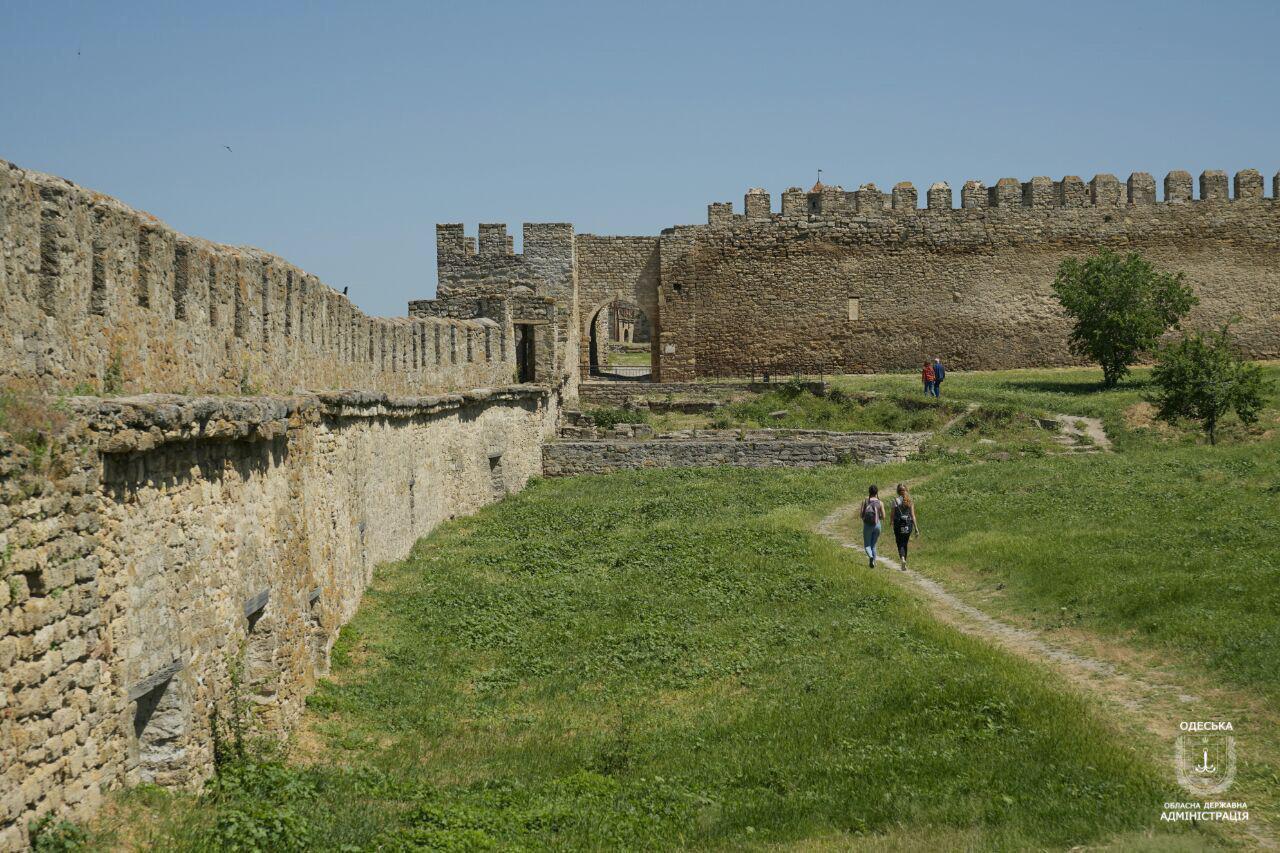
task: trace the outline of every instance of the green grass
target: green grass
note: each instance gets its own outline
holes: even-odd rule
[[[938,428],[961,409],[958,405],[895,393],[867,400],[865,395],[850,395],[839,389],[822,397],[809,391],[785,385],[779,389],[733,401],[712,412],[693,414],[667,413],[651,416],[650,421],[659,432],[696,428],[752,428],[807,429],[837,431],[930,431]]]
[[[728,405],[718,416],[727,416],[732,426],[814,429],[838,431],[924,431],[936,429],[953,414],[948,406],[922,397],[918,399],[900,395],[890,395],[865,401],[838,391],[826,396],[818,396],[809,391],[783,388]],[[786,412],[782,417],[773,417],[776,412]]]
[[[645,366],[651,364],[651,354],[648,350],[642,351],[614,349],[608,353],[607,364],[617,366]]]
[[[1280,700],[1280,445],[1275,440],[1227,447],[1182,447],[1070,459],[1021,460],[1007,464],[968,467],[941,474],[916,490],[931,544],[919,567],[980,579],[984,586],[1006,585],[1007,606],[1047,623],[1086,627],[1195,664],[1239,686],[1258,690]]]
[[[1041,671],[939,625],[907,594],[848,552],[807,531],[818,513],[863,491],[870,472],[842,467],[815,472],[661,471],[540,482],[471,518],[448,524],[417,546],[408,560],[382,568],[334,652],[334,675],[310,700],[309,725],[319,741],[306,768],[263,761],[229,768],[221,785],[192,808],[189,798],[145,792],[147,819],[129,822],[135,845],[184,850],[262,833],[312,849],[735,849],[811,843],[843,847],[859,839],[968,849],[1060,848],[1154,831],[1157,845],[1206,843],[1216,837],[1185,830],[1173,838],[1158,827],[1159,805],[1174,792],[1135,742]],[[917,464],[874,472],[884,484],[923,472]]]
[[[1103,389],[1099,368],[1074,368],[965,372],[949,371],[942,387],[944,400],[1008,406],[1025,413],[1057,413],[1081,415],[1100,418],[1113,442],[1121,449],[1166,446],[1172,443],[1195,444],[1204,440],[1195,425],[1185,424],[1169,427],[1152,421],[1145,399],[1152,389],[1149,368],[1138,367],[1114,389]],[[905,394],[921,393],[918,378],[913,374],[886,374],[871,376],[843,376],[832,379],[833,387],[854,391]],[[1280,362],[1263,363],[1264,374],[1272,383],[1269,407],[1256,429],[1246,429],[1231,416],[1226,427],[1227,443],[1248,439],[1280,425]]]

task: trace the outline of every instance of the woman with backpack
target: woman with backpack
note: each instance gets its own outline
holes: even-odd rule
[[[928,397],[933,395],[936,377],[932,362],[926,361],[922,370],[922,377],[924,388],[924,392]]]
[[[901,568],[907,570],[908,543],[913,532],[919,537],[919,529],[915,511],[914,503],[905,484],[899,483],[896,488],[897,495],[893,504],[893,527]]]
[[[882,522],[885,515],[882,503],[878,497],[878,486],[873,484],[869,486],[868,497],[861,503],[860,512],[863,523],[863,531],[864,549],[869,559],[869,567],[874,568],[877,556],[876,547],[882,528]]]

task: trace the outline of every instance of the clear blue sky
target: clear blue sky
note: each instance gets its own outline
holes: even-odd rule
[[[506,221],[518,237],[522,221],[572,221],[581,233],[652,234],[672,224],[704,221],[707,202],[732,199],[739,210],[745,189],[759,184],[777,197],[786,186],[812,184],[816,169],[847,188],[911,179],[922,192],[932,181],[978,179],[1147,171],[1260,168],[1268,177],[1280,168],[1280,2],[1068,2],[666,3],[244,3],[8,2],[0,14],[0,158],[72,179],[151,212],[182,232],[273,251],[341,288],[372,314],[404,314],[406,300],[434,293],[434,223]]]

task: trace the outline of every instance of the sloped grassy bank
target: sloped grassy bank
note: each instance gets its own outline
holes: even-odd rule
[[[197,802],[144,790],[146,822],[130,822],[133,844],[182,849],[265,834],[277,849],[591,849],[734,848],[880,837],[929,846],[991,848],[1062,847],[1124,835],[1129,844],[1158,827],[1160,804],[1175,793],[1104,718],[1040,671],[938,626],[915,602],[856,557],[807,532],[815,514],[865,488],[866,471],[837,468],[818,472],[662,471],[546,482],[423,539],[408,560],[382,568],[336,653],[334,677],[316,693],[296,763],[230,762],[218,787]],[[1158,846],[1212,840],[1193,832],[1154,840]],[[886,484],[924,469],[903,467],[874,472]]]

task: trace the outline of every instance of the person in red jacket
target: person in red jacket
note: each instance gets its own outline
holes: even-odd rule
[[[928,396],[932,396],[936,378],[933,366],[930,362],[926,361],[922,371],[922,377],[924,388],[924,393]]]

